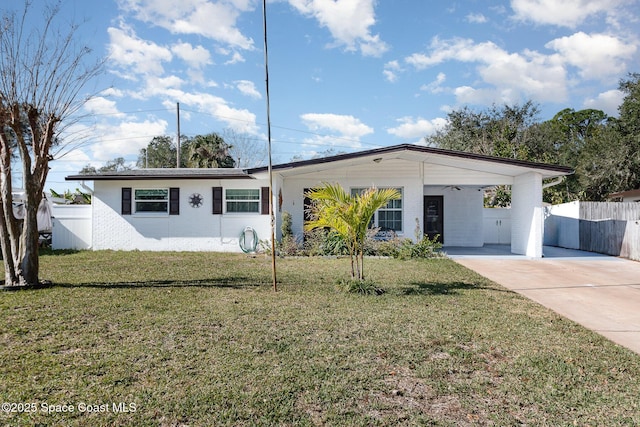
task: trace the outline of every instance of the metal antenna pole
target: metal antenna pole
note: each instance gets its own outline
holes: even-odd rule
[[[268,58],[267,37],[266,1],[267,0],[263,0],[263,18],[264,40],[265,75],[266,93],[267,132],[268,138],[268,164],[269,186],[269,196],[271,240],[271,252],[272,270],[273,290],[277,291],[276,259],[275,246],[275,222],[273,188],[273,181],[271,139],[270,107],[269,86]]]

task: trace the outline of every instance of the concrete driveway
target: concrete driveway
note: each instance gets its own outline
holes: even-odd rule
[[[449,256],[457,262],[501,285],[545,306],[566,317],[640,354],[640,262],[598,254],[548,247],[544,248],[545,257],[541,259],[532,259],[505,253],[503,248],[495,247],[487,247],[485,251],[465,251],[457,248],[445,249]]]

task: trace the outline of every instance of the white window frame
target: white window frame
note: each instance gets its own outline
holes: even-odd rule
[[[232,214],[261,214],[261,189],[249,188],[224,188],[224,201],[225,213]],[[228,199],[228,191],[238,191],[257,192],[257,199],[248,197],[244,199]],[[255,210],[243,211],[229,210],[229,203],[233,204],[248,203],[255,204],[256,206]]]
[[[133,207],[133,214],[140,216],[160,216],[169,215],[170,193],[170,188],[152,188],[142,187],[140,188],[134,188],[132,197]],[[138,191],[153,191],[157,192],[164,191],[166,194],[166,198],[148,199],[138,199]],[[157,210],[150,210],[150,211],[138,209],[138,203],[164,203],[167,205],[163,211]]]
[[[400,217],[401,224],[401,228],[398,230],[393,230],[398,234],[402,234],[404,230],[404,187],[378,187],[381,189],[394,189],[398,191],[401,196],[399,200],[401,205],[401,208],[391,207],[385,206],[376,211],[372,220],[374,227],[380,227],[379,222],[379,211],[401,212],[401,219]],[[361,193],[367,190],[367,187],[351,187],[351,194],[354,195],[357,193]],[[391,201],[388,203],[392,204],[397,201]]]

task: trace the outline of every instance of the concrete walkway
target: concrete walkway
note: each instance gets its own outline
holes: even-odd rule
[[[544,247],[545,258],[533,259],[508,253],[508,247],[492,245],[485,248],[485,252],[476,249],[466,250],[459,248],[444,248],[445,252],[455,261],[501,285],[545,306],[566,317],[640,354],[640,262],[598,254],[550,247]]]

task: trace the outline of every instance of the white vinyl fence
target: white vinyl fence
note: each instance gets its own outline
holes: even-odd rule
[[[92,240],[92,205],[53,205],[53,211],[52,249],[90,249]]]

